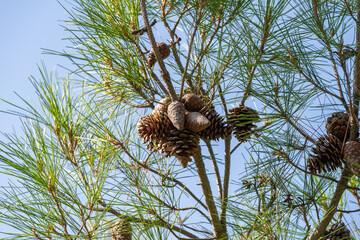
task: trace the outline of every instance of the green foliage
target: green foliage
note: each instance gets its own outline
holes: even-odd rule
[[[350,179],[343,180],[347,175],[340,169],[333,172],[317,174],[308,171],[306,161],[320,136],[324,134],[326,118],[333,112],[346,111],[355,119],[349,126],[354,133],[358,133],[358,93],[360,68],[356,64],[359,56],[345,58],[344,49],[359,49],[357,40],[351,37],[360,31],[353,18],[357,15],[356,1],[230,0],[222,1],[128,0],[75,0],[65,27],[72,47],[65,53],[51,51],[47,52],[67,57],[76,67],[65,80],[50,74],[43,67],[40,80],[31,79],[39,100],[38,108],[24,100],[25,107],[12,105],[16,110],[9,112],[18,115],[23,121],[23,135],[6,134],[7,142],[0,142],[1,171],[17,180],[3,190],[0,202],[0,221],[17,229],[19,233],[10,234],[16,239],[105,239],[110,236],[110,229],[120,218],[131,223],[135,239],[307,239],[317,226],[327,227],[326,221],[344,221],[355,239],[359,237],[356,213],[359,209],[359,177],[350,175]],[[195,156],[187,168],[182,169],[176,159],[146,148],[136,132],[136,124],[163,98],[173,91],[179,96],[190,91],[200,96],[226,119],[231,107],[245,104],[257,110],[261,119],[254,134],[248,142],[240,144],[230,136],[217,142],[207,140],[199,142],[203,153]],[[156,45],[148,36],[149,28],[143,35],[135,32],[145,27],[148,20],[157,42],[164,42],[172,48],[170,58],[158,60],[153,68],[147,65],[148,52]],[[345,187],[339,196],[339,186]]]

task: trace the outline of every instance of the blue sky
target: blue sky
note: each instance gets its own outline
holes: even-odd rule
[[[41,64],[42,59],[45,62],[48,69],[55,67],[57,63],[66,64],[66,60],[56,56],[42,55],[42,48],[61,50],[65,48],[66,42],[61,40],[66,34],[60,25],[64,23],[61,20],[67,19],[67,13],[56,0],[3,0],[1,4],[0,13],[0,27],[2,34],[0,48],[0,68],[1,74],[0,81],[1,85],[0,90],[0,98],[16,103],[20,103],[19,99],[14,92],[15,92],[31,102],[31,98],[35,103],[35,95],[32,86],[28,79],[29,75],[38,76],[37,64]],[[0,131],[5,132],[18,127],[18,122],[17,117],[12,117],[0,112]],[[10,108],[7,105],[0,101],[0,110],[6,110]]]
[[[68,18],[67,13],[56,0],[2,0],[0,10],[0,27],[1,31],[0,46],[0,98],[14,103],[19,105],[23,105],[18,96],[16,96],[15,92],[31,103],[37,102],[34,90],[28,78],[32,74],[35,78],[39,78],[38,67],[43,60],[49,70],[55,68],[58,64],[65,65],[69,63],[64,58],[42,54],[43,50],[41,48],[51,49],[60,51],[66,47],[66,41],[60,40],[66,37],[66,33],[60,25],[65,24],[61,21]],[[0,132],[7,133],[15,131],[21,135],[21,126],[18,117],[13,116],[0,112]],[[1,186],[7,185],[8,178],[0,173],[0,178]],[[0,100],[0,110],[5,111],[12,108]],[[0,223],[0,232],[8,232],[13,231]],[[0,140],[5,140],[1,133]],[[5,236],[0,233],[0,238]]]

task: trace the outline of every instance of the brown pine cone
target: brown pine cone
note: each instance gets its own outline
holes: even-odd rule
[[[170,54],[170,49],[168,45],[163,42],[159,42],[161,43],[157,43],[157,46],[159,50],[160,54],[162,58],[162,59],[166,59]],[[157,60],[156,59],[155,52],[152,48],[148,56],[148,63],[151,69],[152,66],[153,67]]]
[[[132,238],[132,230],[131,225],[128,221],[122,220],[121,220],[115,224],[112,228],[111,231],[111,235],[113,240],[131,240]]]
[[[324,172],[334,171],[336,168],[341,166],[344,161],[344,158],[342,146],[342,142],[336,137],[330,134],[331,135],[325,135],[319,138],[316,144],[312,149],[313,154],[310,155],[308,161],[308,167],[310,171],[314,173],[323,171]]]
[[[254,123],[259,121],[259,117],[257,111],[248,107],[241,105],[239,106],[229,110],[230,113],[228,117],[228,121],[231,125],[233,128],[233,133],[240,143],[247,141],[249,139],[253,132],[252,128],[256,128],[256,125]]]
[[[346,164],[354,173],[355,174],[359,176],[360,174],[360,143],[356,141],[348,141],[350,142],[346,142],[344,149],[344,156],[346,163]]]
[[[336,137],[342,142],[346,141],[346,139],[348,139],[350,135],[350,126],[348,126],[349,122],[349,116],[347,113],[339,112],[335,112],[328,118],[325,126],[328,135],[331,134]]]
[[[232,130],[231,126],[228,126],[223,117],[220,116],[216,111],[214,106],[206,106],[200,110],[200,113],[204,115],[210,122],[210,126],[209,126],[205,129],[199,132],[201,138],[205,140],[219,140],[219,138],[224,138],[229,135],[230,135]]]

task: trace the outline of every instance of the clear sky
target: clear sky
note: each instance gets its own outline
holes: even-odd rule
[[[67,13],[56,0],[1,0],[0,11],[0,73],[0,99],[4,99],[19,105],[23,105],[15,92],[31,103],[37,101],[34,91],[28,77],[32,75],[37,78],[39,77],[37,66],[42,60],[46,64],[48,71],[54,68],[61,69],[57,64],[64,65],[70,65],[65,59],[57,56],[43,55],[41,48],[50,49],[61,51],[66,47],[66,42],[61,39],[66,37],[66,33],[60,25],[65,25],[62,21],[68,18]],[[19,118],[0,112],[0,132],[11,132],[15,131],[21,134]],[[0,111],[5,111],[12,108],[0,100]],[[8,180],[4,175],[0,174],[0,186],[7,185]],[[12,231],[0,223],[0,232],[5,232]],[[0,133],[0,141],[5,139]],[[5,236],[0,233],[0,238]]]

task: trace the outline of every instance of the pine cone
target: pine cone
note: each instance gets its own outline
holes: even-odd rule
[[[173,156],[177,157],[182,167],[186,167],[188,162],[192,161],[191,160],[190,156],[194,156],[198,148],[199,142],[199,135],[193,132],[186,129],[181,131],[176,129],[172,129],[169,133],[166,139],[161,142],[159,147],[161,152],[165,152],[165,156],[170,157],[168,156]]]
[[[333,224],[330,228],[326,230],[322,238],[320,239],[327,240],[351,240],[350,236],[350,232],[342,222],[341,223],[337,223]]]
[[[339,112],[334,112],[328,119],[327,117],[327,122],[325,126],[327,131],[327,135],[331,134],[338,138],[341,142],[345,141],[349,138],[350,134],[350,126],[348,126],[349,120],[349,116],[347,113]]]
[[[194,94],[190,93],[191,94],[187,94],[182,97],[181,101],[184,105],[186,110],[190,112],[199,112],[204,106],[205,105],[203,100],[198,96]]]
[[[186,112],[185,121],[185,125],[186,129],[190,130],[194,132],[198,132],[203,130],[207,128],[211,123],[210,122],[205,116],[198,112]]]
[[[171,103],[171,99],[167,97],[160,100],[160,101],[155,107],[153,111],[153,113],[158,112],[167,112],[168,105]]]
[[[142,117],[141,119],[142,121],[138,123],[138,130],[139,136],[143,139],[143,143],[145,143],[149,141],[158,141],[166,137],[170,131],[170,130],[174,128],[174,127],[167,115],[167,113],[158,111],[151,114],[147,116]]]
[[[319,138],[317,142],[315,147],[311,148],[313,153],[308,160],[308,167],[310,171],[314,173],[323,171],[324,172],[332,171],[341,166],[344,161],[343,156],[342,146],[342,142],[336,137],[330,134],[331,135],[325,135]]]
[[[112,228],[111,231],[111,235],[113,240],[131,240],[132,238],[132,230],[131,225],[128,221],[122,220],[121,220],[115,224]]]
[[[162,59],[166,59],[170,54],[170,49],[168,45],[162,42],[161,43],[157,43],[157,46],[159,50],[160,54],[162,58]],[[148,63],[151,69],[152,66],[153,67],[157,60],[156,59],[155,53],[154,49],[151,49],[149,54],[148,57]]]
[[[185,110],[184,106],[181,102],[177,101],[176,101],[174,102],[173,102],[168,106],[167,113],[170,120],[175,127],[180,131],[184,129],[185,121]]]
[[[346,164],[355,174],[359,176],[360,174],[360,143],[356,141],[350,141],[346,143],[344,149],[344,158],[346,162]]]
[[[230,114],[228,118],[229,123],[230,123],[233,128],[234,134],[240,143],[248,140],[253,132],[252,128],[256,128],[256,125],[254,123],[259,121],[259,117],[257,111],[248,107],[241,105],[239,106],[229,110]]]
[[[230,126],[228,126],[225,121],[224,123],[224,118],[220,117],[218,113],[216,111],[214,106],[208,106],[210,107],[205,107],[200,110],[200,113],[204,115],[210,122],[210,126],[209,126],[205,129],[199,132],[201,138],[205,140],[217,140],[220,138],[224,138],[231,133],[232,130]]]

